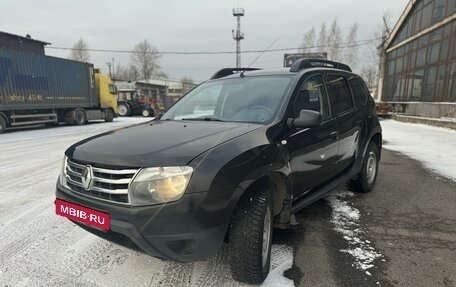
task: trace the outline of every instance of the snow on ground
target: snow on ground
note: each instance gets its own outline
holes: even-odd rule
[[[396,151],[419,161],[423,163],[425,167],[441,175],[456,181],[456,131],[418,124],[403,123],[392,120],[385,120],[381,122],[383,130],[384,148]],[[366,233],[360,225],[360,212],[348,202],[348,198],[354,196],[354,194],[345,190],[341,190],[328,198],[327,199],[332,209],[331,222],[335,231],[342,235],[348,244],[348,248],[339,251],[352,255],[354,259],[354,267],[364,271],[367,275],[371,276],[372,274],[370,269],[374,267],[377,260],[385,260],[383,255],[374,249],[370,241],[366,239]]]
[[[112,123],[97,122],[82,126],[65,126],[11,131],[0,135],[0,286],[7,286],[209,286],[247,286],[232,280],[225,245],[215,257],[202,262],[181,264],[170,261],[164,261],[126,249],[101,239],[89,233],[62,217],[55,215],[54,206],[54,190],[65,149],[79,140],[113,129],[150,120],[143,118],[118,118]],[[263,286],[293,286],[293,281],[283,277],[283,272],[291,267],[293,262],[293,250],[291,246],[273,244],[272,253],[271,271]]]
[[[456,131],[450,129],[434,127],[425,125],[418,124],[404,123],[392,120],[380,121],[383,129],[383,138],[386,142],[383,148],[399,152],[409,157],[422,162],[425,167],[443,176],[456,181]]]
[[[331,218],[331,222],[335,231],[342,235],[348,244],[348,248],[339,251],[352,255],[354,262],[353,264],[355,268],[365,271],[366,274],[370,276],[373,274],[368,269],[373,268],[375,261],[383,257],[382,254],[375,250],[370,241],[366,239],[366,233],[359,224],[360,214],[359,210],[349,204],[346,199],[355,195],[353,193],[346,191],[339,191],[339,192],[326,198],[332,209]]]

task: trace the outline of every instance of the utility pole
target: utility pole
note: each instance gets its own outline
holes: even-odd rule
[[[112,74],[111,69],[112,63],[110,62],[106,62],[106,63],[109,68],[109,74],[110,78],[112,78]]]
[[[244,37],[244,33],[241,32],[241,27],[240,20],[243,15],[244,17],[244,9],[242,8],[234,8],[233,11],[233,16],[237,17],[237,30],[232,30],[233,38],[236,42],[236,68],[240,68],[241,66],[241,50],[240,41],[245,38]]]

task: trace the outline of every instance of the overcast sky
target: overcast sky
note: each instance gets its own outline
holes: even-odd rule
[[[245,9],[245,15],[241,21],[241,28],[245,35],[245,39],[241,41],[241,50],[264,50],[278,38],[272,49],[295,48],[301,45],[304,32],[314,27],[318,30],[323,21],[329,25],[335,17],[345,34],[356,21],[360,26],[358,40],[371,39],[373,33],[381,23],[383,13],[389,8],[394,25],[407,4],[408,0],[322,0],[318,1],[298,0],[207,0],[127,1],[81,0],[77,1],[59,0],[15,0],[2,2],[1,29],[6,32],[22,35],[30,34],[33,38],[52,43],[51,47],[70,47],[82,36],[92,49],[132,50],[135,44],[146,39],[162,52],[183,51],[235,51],[235,44],[231,32],[236,26],[236,18],[232,16],[232,8],[239,6]],[[163,55],[161,62],[163,69],[171,79],[179,79],[184,76],[189,76],[198,82],[206,79],[221,67],[235,67],[235,54],[227,55]],[[126,65],[130,62],[130,54],[91,52],[91,61],[98,67],[107,72],[109,67],[105,64],[109,61]],[[284,51],[265,53],[253,66],[265,68],[282,68]],[[59,57],[67,57],[70,52],[46,48],[46,54]],[[242,54],[242,65],[247,66],[257,57],[257,53]],[[368,64],[368,51],[362,48],[358,56],[361,65]]]

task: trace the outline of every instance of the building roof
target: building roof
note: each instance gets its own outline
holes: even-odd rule
[[[385,49],[387,49],[390,45],[398,33],[403,24],[415,5],[421,0],[410,0],[400,17],[398,21],[394,27],[392,31],[388,37],[385,42]]]
[[[31,38],[30,35],[27,34],[25,37],[18,35],[5,32],[0,31],[0,37],[5,37],[16,38],[24,41],[28,41],[36,43],[38,43],[44,46],[46,45],[50,45],[51,43],[38,40],[34,39]]]

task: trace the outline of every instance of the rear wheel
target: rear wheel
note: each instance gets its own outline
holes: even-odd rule
[[[118,112],[118,115],[121,116],[129,116],[131,112],[130,107],[128,105],[124,104],[119,104],[117,108]]]
[[[105,122],[112,122],[114,118],[114,114],[112,110],[111,109],[107,109],[105,113]]]
[[[351,180],[348,185],[351,190],[359,192],[368,192],[372,190],[375,184],[377,177],[378,173],[379,155],[378,149],[375,143],[371,142],[368,147],[365,155],[363,159],[362,169],[355,180]]]
[[[0,117],[0,134],[4,132],[6,129],[6,123],[5,119],[1,116]]]
[[[87,122],[87,120],[85,112],[81,109],[76,109],[74,113],[74,124],[79,125],[85,125]]]
[[[229,232],[229,247],[231,272],[234,279],[241,282],[252,284],[261,284],[268,275],[270,267],[271,245],[273,229],[272,225],[273,219],[271,203],[271,191],[264,187],[260,187],[252,190],[242,198],[236,211],[234,212]]]

